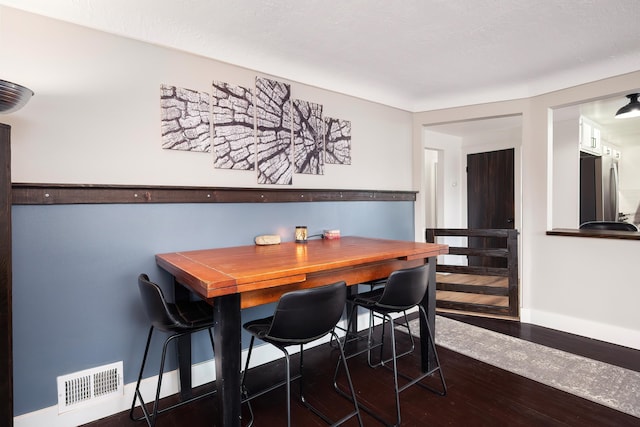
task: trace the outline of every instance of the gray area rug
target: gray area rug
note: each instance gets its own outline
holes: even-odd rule
[[[470,325],[440,316],[436,316],[436,343],[443,347],[494,366],[628,414],[640,418],[640,373],[583,357]],[[418,336],[419,327],[418,318],[410,322],[412,334]]]

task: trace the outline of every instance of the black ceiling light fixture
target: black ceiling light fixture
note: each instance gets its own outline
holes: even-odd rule
[[[0,80],[0,113],[8,114],[17,111],[25,105],[34,94],[32,90],[17,84],[4,80]]]
[[[626,96],[630,99],[629,103],[618,110],[615,117],[619,119],[622,118],[640,117],[640,102],[638,101],[639,93],[633,93]]]

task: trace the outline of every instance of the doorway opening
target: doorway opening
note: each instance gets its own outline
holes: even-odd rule
[[[431,125],[424,128],[424,229],[457,229],[466,231],[458,233],[435,232],[438,242],[474,256],[446,255],[438,258],[438,264],[444,266],[442,270],[437,267],[437,306],[440,311],[451,311],[453,301],[463,309],[454,311],[476,314],[517,317],[519,302],[518,280],[517,247],[509,249],[509,256],[515,256],[515,264],[510,261],[508,270],[504,259],[485,259],[473,253],[487,252],[490,258],[505,250],[494,250],[484,243],[476,250],[478,237],[467,231],[471,229],[516,229],[520,223],[520,149],[522,137],[522,115],[478,119]],[[451,284],[453,273],[442,271],[448,269],[479,269],[505,274],[504,287],[499,278],[487,285],[484,276],[477,280],[466,274],[461,285]],[[508,180],[510,192],[497,192],[493,186],[495,182],[484,177],[497,172],[501,182]],[[473,172],[477,178],[468,180],[469,159],[483,159],[490,156],[491,161],[476,163]],[[497,168],[492,156],[498,153],[507,153],[510,161]],[[478,217],[505,219],[504,224],[478,224]],[[482,242],[501,243],[505,239],[501,236],[482,237]],[[479,203],[483,196],[487,199],[493,196],[493,204]],[[510,206],[510,212],[499,212],[504,206]],[[498,282],[505,290],[495,290]],[[503,197],[509,197],[508,203],[502,203]],[[486,183],[485,187],[479,186],[480,181]],[[490,208],[496,211],[491,213],[485,211]],[[494,305],[505,305],[494,310]],[[508,274],[512,278],[506,281]],[[477,170],[478,166],[486,169]],[[485,299],[493,299],[491,303]]]
[[[438,200],[442,198],[443,191],[439,186],[443,180],[438,176],[440,172],[439,163],[439,159],[441,155],[441,150],[425,149],[424,156],[424,164],[425,170],[424,177],[425,181],[424,186],[426,188],[425,213],[425,222],[426,228],[434,228],[438,227],[438,221],[439,217],[438,212],[439,203]]]

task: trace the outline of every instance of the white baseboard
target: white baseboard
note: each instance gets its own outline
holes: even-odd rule
[[[521,309],[521,321],[525,323],[529,323],[590,338],[640,350],[640,330],[634,330],[573,317],[559,314],[536,310]]]

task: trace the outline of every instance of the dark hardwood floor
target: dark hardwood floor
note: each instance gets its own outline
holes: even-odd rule
[[[414,386],[401,393],[402,426],[640,426],[640,419],[502,370],[441,347],[437,347],[449,392],[445,397],[438,396],[422,388]],[[447,314],[448,317],[499,332],[640,372],[640,351],[539,327],[506,320]],[[305,390],[310,401],[326,412],[338,416],[349,411],[349,402],[335,393],[330,383],[337,358],[337,353],[326,344],[305,351]],[[349,364],[359,399],[373,407],[390,422],[395,416],[393,393],[390,371],[383,368],[374,370],[368,367],[364,358],[351,358]],[[214,414],[214,396],[161,415],[157,423],[158,427],[189,426],[212,426]],[[256,427],[286,425],[284,390],[280,389],[252,401]],[[282,376],[282,362],[277,361],[250,370],[249,385],[253,390]],[[292,402],[292,420],[294,426],[326,426],[323,422],[297,402]],[[145,422],[131,422],[125,412],[85,425],[91,427],[144,426]],[[400,371],[410,372],[418,363],[417,355],[412,354],[401,359]],[[364,426],[380,426],[379,422],[363,412]],[[399,334],[406,344],[408,338],[407,334]],[[354,426],[358,423],[354,420],[344,425]],[[243,404],[244,417],[248,415]],[[292,361],[297,364],[297,356]]]

